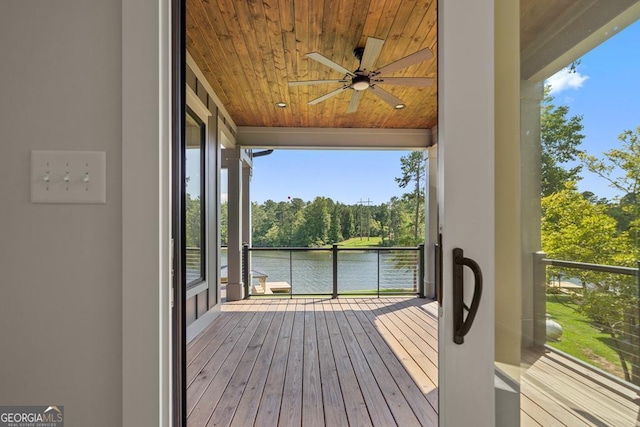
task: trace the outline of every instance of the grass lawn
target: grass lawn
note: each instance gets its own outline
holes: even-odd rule
[[[547,344],[621,378],[624,376],[617,353],[609,344],[611,340],[610,336],[593,327],[587,317],[575,311],[576,305],[572,303],[567,295],[550,295],[546,296],[546,312],[558,323],[562,326],[563,334],[559,342],[548,341]]]
[[[359,237],[352,238],[338,243],[338,246],[345,247],[371,247],[380,246],[382,242],[382,237],[363,237],[362,239]]]

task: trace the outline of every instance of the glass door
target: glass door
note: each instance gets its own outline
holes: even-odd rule
[[[640,84],[637,77],[640,72],[640,61],[631,53],[640,43],[640,1],[596,1],[588,4],[532,1],[521,1],[516,20],[519,24],[520,112],[520,159],[510,161],[520,165],[520,186],[511,193],[521,201],[521,282],[522,322],[510,322],[521,327],[520,365],[507,358],[507,346],[496,347],[497,360],[520,369],[520,420],[523,425],[637,425],[639,409],[637,398],[640,384],[640,327],[639,312],[640,207],[638,195],[640,187]]]

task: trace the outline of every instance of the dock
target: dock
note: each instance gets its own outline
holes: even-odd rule
[[[278,293],[291,293],[291,285],[287,282],[272,282],[260,281],[259,285],[254,285],[252,290],[252,294],[257,294],[262,295]]]

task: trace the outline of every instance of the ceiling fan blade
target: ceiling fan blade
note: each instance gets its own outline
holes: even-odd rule
[[[308,102],[309,105],[314,105],[323,101],[340,93],[349,87],[350,86],[346,85],[341,88],[335,90],[315,99]]]
[[[354,74],[350,71],[326,57],[316,52],[306,54],[306,56],[318,62],[342,73],[346,75],[354,76]]]
[[[352,113],[357,111],[360,100],[364,91],[358,91],[354,90],[347,110],[347,113]]]
[[[348,81],[343,79],[337,80],[339,79],[335,79],[333,80],[320,80],[298,81],[293,81],[288,83],[289,86],[316,85],[319,84],[340,83],[347,83]]]
[[[380,75],[402,69],[414,64],[424,61],[433,57],[432,51],[428,48],[425,48],[398,60],[374,71],[375,75]]]
[[[372,84],[388,84],[408,86],[419,87],[428,87],[433,85],[435,79],[431,78],[421,77],[412,78],[414,77],[381,77],[370,80]]]
[[[368,37],[362,58],[360,66],[361,71],[369,71],[373,69],[373,67],[379,56],[383,45],[384,44],[384,40],[379,39],[371,37]]]
[[[368,88],[377,96],[384,101],[390,105],[395,108],[398,105],[403,104],[402,100],[387,92],[382,89],[375,86],[372,86]]]

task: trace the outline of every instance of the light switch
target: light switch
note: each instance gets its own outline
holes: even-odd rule
[[[31,203],[106,203],[106,153],[98,151],[31,151]]]

